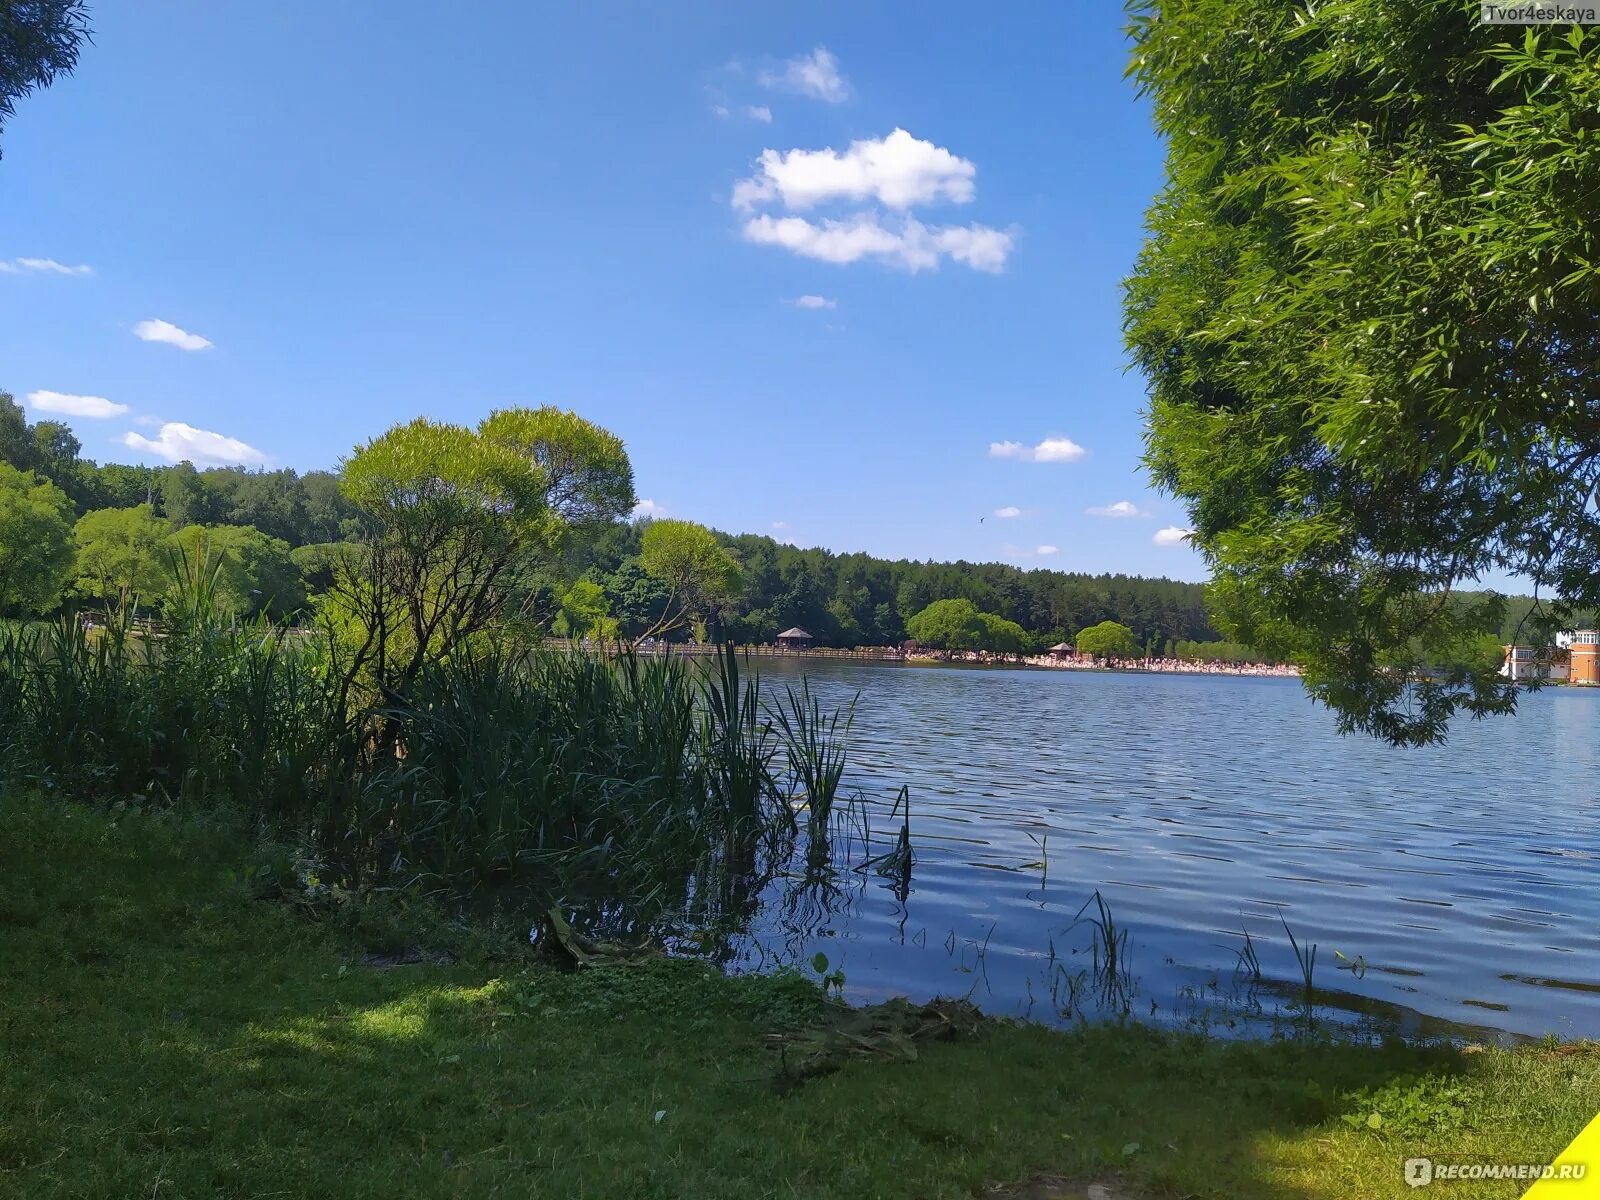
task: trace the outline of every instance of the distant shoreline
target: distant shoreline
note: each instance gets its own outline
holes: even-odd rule
[[[895,647],[861,647],[849,649],[825,647],[800,648],[765,645],[738,645],[735,652],[750,657],[795,660],[847,661],[907,666],[956,666],[1088,671],[1130,674],[1169,674],[1285,678],[1300,678],[1299,669],[1289,664],[1233,664],[1160,658],[1097,663],[1083,658],[1062,659],[1047,655],[1005,655],[982,651],[904,651]],[[636,653],[698,656],[715,653],[718,648],[714,643],[653,643],[641,643],[633,648]],[[574,643],[558,639],[548,639],[546,644],[574,648]]]

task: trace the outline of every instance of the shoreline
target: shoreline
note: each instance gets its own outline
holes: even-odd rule
[[[984,651],[905,651],[892,647],[833,648],[829,647],[796,648],[761,645],[735,645],[735,653],[747,658],[760,658],[877,663],[884,665],[994,667],[1014,669],[1068,670],[1131,674],[1179,674],[1299,679],[1300,671],[1291,664],[1232,664],[1171,659],[1145,659],[1125,664],[1118,661],[1099,663],[1079,658],[1057,658],[1047,655],[1007,655]],[[715,654],[721,648],[715,643],[677,643],[657,642],[634,645],[631,651],[641,655],[680,655],[697,657]],[[595,649],[592,645],[547,637],[545,646],[556,649]]]

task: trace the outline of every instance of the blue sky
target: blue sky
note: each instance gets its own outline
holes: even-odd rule
[[[704,3],[684,6],[367,3],[239,5],[156,1],[96,6],[96,36],[74,75],[18,105],[0,160],[0,385],[34,407],[112,412],[68,417],[91,458],[159,463],[174,455],[328,468],[360,441],[417,414],[471,424],[499,405],[569,406],[626,439],[641,496],[671,515],[841,551],[1204,578],[1199,557],[1161,530],[1183,526],[1182,509],[1148,489],[1139,462],[1142,381],[1124,370],[1119,301],[1162,161],[1146,108],[1122,77],[1127,55],[1117,3],[1030,5],[1002,23],[966,5]]]

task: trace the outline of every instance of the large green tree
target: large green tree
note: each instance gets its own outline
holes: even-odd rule
[[[536,574],[561,549],[567,524],[620,515],[632,502],[631,469],[618,441],[576,416],[544,410],[501,410],[474,429],[420,419],[396,427],[359,448],[343,463],[342,488],[359,511],[366,541],[340,560],[322,610],[344,644],[341,668],[349,685],[364,680],[390,696],[404,696],[425,666],[498,621],[518,575]]]
[[[69,498],[55,485],[0,462],[0,609],[31,614],[47,611],[56,605],[73,559],[72,530],[73,509]]]
[[[76,554],[73,570],[73,589],[81,596],[109,604],[121,603],[135,596],[149,602],[164,593],[173,579],[169,558],[163,548],[171,526],[156,516],[148,503],[125,508],[95,510],[79,518],[72,531]]]
[[[951,598],[935,601],[912,615],[906,622],[907,633],[922,645],[941,649],[964,650],[981,648],[989,632],[983,615],[971,601],[963,598]]]
[[[743,588],[743,577],[736,559],[726,550],[712,531],[686,520],[662,519],[649,522],[642,531],[640,562],[645,572],[665,586],[668,595],[660,614],[645,636],[663,636],[695,621],[714,625]]]
[[[1114,621],[1107,620],[1082,630],[1077,634],[1076,645],[1079,653],[1090,655],[1096,658],[1132,659],[1141,656],[1141,648],[1132,630],[1126,626]]]
[[[1168,149],[1166,189],[1149,214],[1149,240],[1128,288],[1127,327],[1135,361],[1149,380],[1148,461],[1158,482],[1189,504],[1195,543],[1212,563],[1217,617],[1234,638],[1302,664],[1311,693],[1337,711],[1340,725],[1410,744],[1441,738],[1457,710],[1480,715],[1511,709],[1514,693],[1471,649],[1480,632],[1500,624],[1494,596],[1453,603],[1450,593],[1496,572],[1523,576],[1546,596],[1590,609],[1600,602],[1600,387],[1600,30],[1483,25],[1467,0],[1335,0],[1312,6],[1240,0],[1135,0],[1133,73],[1150,96]],[[1558,602],[1543,616],[1546,629],[1567,615]]]

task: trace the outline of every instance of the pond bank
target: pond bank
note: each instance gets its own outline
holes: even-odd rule
[[[461,944],[455,957],[394,954],[405,925],[252,899],[246,846],[233,826],[127,812],[111,814],[13,797],[0,800],[7,836],[0,843],[0,1195],[21,1197],[270,1195],[469,1197],[505,1194],[557,1197],[930,1197],[1082,1195],[1095,1182],[1115,1196],[1358,1198],[1406,1195],[1400,1161],[1421,1153],[1448,1160],[1549,1161],[1600,1108],[1600,1050],[1588,1044],[1493,1048],[1362,1047],[1317,1041],[1221,1042],[1125,1024],[1064,1031],[987,1020],[971,1035],[917,1045],[915,1058],[852,1061],[784,1092],[770,1033],[814,1026],[820,1007],[815,985],[794,977],[726,978],[698,962],[670,960],[565,973]],[[1517,1196],[1516,1183],[1452,1184],[1451,1196]],[[366,951],[388,951],[387,970],[361,964]],[[1072,1182],[1073,1190],[1047,1190],[1046,1178]]]

